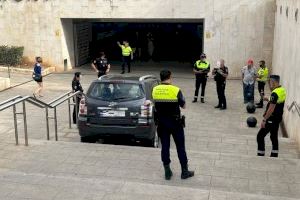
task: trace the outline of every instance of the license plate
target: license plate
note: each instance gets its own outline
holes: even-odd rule
[[[125,117],[125,111],[117,110],[103,110],[101,111],[100,112],[100,116],[103,117]]]

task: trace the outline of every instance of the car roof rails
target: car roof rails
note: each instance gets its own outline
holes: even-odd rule
[[[115,77],[123,77],[121,75],[117,76],[119,75],[104,75],[99,78],[98,79],[99,81],[112,78]]]
[[[158,79],[153,75],[146,75],[141,77],[140,76],[139,81],[143,81],[149,79]]]

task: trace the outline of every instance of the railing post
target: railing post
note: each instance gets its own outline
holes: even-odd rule
[[[19,144],[18,139],[18,131],[17,120],[16,109],[16,105],[13,105],[13,111],[14,123],[15,133],[15,137],[16,145],[18,145]]]
[[[23,103],[23,112],[24,126],[25,141],[25,145],[28,146],[28,138],[27,125],[27,121],[26,110],[25,101],[21,102]]]
[[[74,96],[75,100],[75,112],[76,124],[78,124],[78,111],[79,113],[78,108],[78,104],[79,104],[77,96],[76,95]]]
[[[47,106],[45,110],[46,110],[46,127],[47,131],[46,129],[47,133],[47,140],[50,140],[50,136],[49,123],[49,111]]]
[[[68,100],[68,107],[69,121],[69,129],[71,129],[71,110],[70,105],[71,107],[70,102],[70,97]],[[69,97],[69,94],[68,95]]]
[[[58,132],[57,117],[57,107],[54,107],[54,117],[55,131],[55,140],[58,141]]]

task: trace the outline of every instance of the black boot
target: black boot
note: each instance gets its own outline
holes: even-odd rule
[[[260,102],[256,104],[256,108],[263,108],[263,100],[260,100]]]
[[[182,179],[187,179],[194,176],[194,171],[190,171],[188,170],[188,166],[186,165],[184,166],[182,166],[181,180]]]
[[[201,103],[205,103],[204,98],[201,98]]]
[[[170,165],[164,165],[165,175],[165,180],[170,180],[173,175],[172,171],[171,170]]]
[[[214,107],[216,108],[221,108],[220,104],[216,106]]]
[[[193,98],[195,99],[191,102],[193,103],[196,103],[197,102],[197,98]]]

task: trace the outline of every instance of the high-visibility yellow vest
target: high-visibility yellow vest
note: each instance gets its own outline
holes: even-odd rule
[[[263,76],[260,78],[258,78],[258,81],[265,82],[269,79],[268,78],[269,72],[267,67],[263,68],[260,68],[258,71],[258,76]]]
[[[123,56],[130,56],[130,55],[132,51],[131,47],[129,46],[125,47],[124,45],[121,45],[122,53]]]
[[[162,84],[155,87],[154,88],[152,94],[153,100],[156,102],[178,102],[178,94],[180,90],[178,87],[171,85],[166,85]]]
[[[196,61],[196,64],[195,64],[197,68],[197,69],[202,70],[208,69],[208,68],[210,64],[208,61],[205,61],[205,63],[203,62],[200,61],[202,60],[200,60]]]
[[[278,97],[277,104],[280,104],[285,102],[286,96],[286,90],[281,86],[277,88],[272,91],[272,93],[276,93]]]

